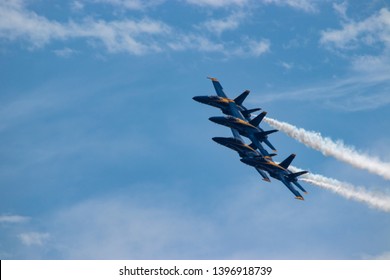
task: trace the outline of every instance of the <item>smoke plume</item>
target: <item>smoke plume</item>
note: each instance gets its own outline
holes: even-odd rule
[[[312,131],[307,131],[301,128],[298,128],[285,122],[280,122],[271,118],[263,118],[268,124],[277,129],[284,132],[291,137],[299,141],[307,146],[319,151],[326,156],[332,156],[337,159],[358,168],[366,170],[374,174],[379,175],[388,180],[390,180],[390,163],[382,162],[379,158],[367,155],[358,151],[353,147],[347,146],[340,140],[334,141],[327,137],[323,137],[320,133]]]
[[[316,186],[329,190],[342,196],[348,199],[350,199],[367,204],[369,206],[386,212],[390,212],[390,196],[382,193],[370,191],[365,188],[361,186],[357,187],[349,183],[343,182],[317,174],[309,174],[302,176],[301,180]],[[293,172],[298,172],[302,170],[295,167],[291,166],[288,168]]]

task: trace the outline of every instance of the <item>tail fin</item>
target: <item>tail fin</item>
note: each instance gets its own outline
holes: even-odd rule
[[[296,155],[294,154],[292,154],[283,161],[279,164],[282,167],[286,169],[287,169],[295,157]]]
[[[217,78],[210,77],[206,77],[212,81],[213,85],[218,96],[225,98],[227,98],[226,94],[224,93],[223,88]]]
[[[234,102],[238,105],[242,105],[243,102],[246,98],[250,92],[249,90],[245,90],[244,92],[234,99]]]
[[[250,121],[249,123],[254,126],[257,127],[266,115],[268,113],[264,111],[263,112]]]

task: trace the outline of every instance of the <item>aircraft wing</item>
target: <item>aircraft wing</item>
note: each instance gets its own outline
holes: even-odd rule
[[[216,92],[218,96],[225,98],[227,98],[226,94],[224,92],[222,87],[220,83],[216,78],[208,77],[212,82]]]
[[[264,171],[258,168],[255,168],[258,172],[263,178],[264,181],[270,182],[270,179]]]
[[[292,186],[291,182],[288,181],[283,178],[280,178],[280,182],[281,180],[289,190],[294,194],[296,199],[303,200],[304,200],[304,199],[300,193]]]

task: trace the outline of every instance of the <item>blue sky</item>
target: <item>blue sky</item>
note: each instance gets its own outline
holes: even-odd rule
[[[68,1],[13,0],[0,2],[0,187],[0,258],[5,259],[365,259],[390,258],[390,215],[307,184],[308,194],[305,201],[297,201],[280,182],[264,183],[253,168],[243,165],[235,153],[211,141],[214,136],[230,136],[229,130],[208,121],[208,117],[221,115],[220,111],[192,101],[192,96],[215,94],[207,75],[219,78],[227,94],[233,98],[246,89],[252,90],[246,102],[247,107],[261,107],[273,118],[344,141],[360,150],[389,162],[390,50],[390,4],[386,1],[358,1],[262,0],[176,0],[88,0]],[[390,182],[379,177],[324,156],[279,132],[271,136],[272,142],[279,150],[278,161],[293,153],[298,154],[293,164],[316,173],[389,194]]]

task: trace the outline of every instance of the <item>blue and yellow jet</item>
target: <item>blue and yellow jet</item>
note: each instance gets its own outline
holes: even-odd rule
[[[224,114],[234,116],[245,120],[249,120],[251,116],[251,113],[261,110],[261,108],[257,108],[249,110],[242,105],[243,102],[251,91],[246,90],[241,94],[233,100],[228,98],[224,92],[222,87],[219,81],[215,78],[208,77],[212,82],[215,89],[217,95],[207,96],[198,96],[192,97],[195,101],[215,107],[219,108]]]
[[[224,92],[222,87],[218,80],[214,78],[210,78],[214,86],[217,96],[197,96],[193,98],[196,101],[216,107],[222,110],[227,116],[219,117],[214,117],[208,118],[214,122],[229,127],[233,134],[234,138],[214,137],[213,140],[218,143],[238,152],[242,162],[254,167],[263,178],[264,181],[270,182],[267,172],[272,177],[284,183],[290,191],[294,194],[297,199],[303,200],[302,195],[296,190],[292,184],[298,187],[301,191],[306,192],[298,182],[298,177],[308,172],[304,171],[294,173],[287,169],[295,157],[295,154],[290,155],[289,157],[279,164],[275,163],[272,158],[275,154],[270,154],[263,147],[261,143],[262,141],[273,150],[277,151],[268,139],[268,135],[278,130],[265,131],[258,126],[267,113],[263,112],[251,120],[251,113],[260,110],[259,108],[249,110],[242,105],[243,102],[248,95],[249,91],[244,92],[234,100],[228,98]],[[252,141],[251,145],[246,145],[240,135],[247,137]]]
[[[267,113],[263,112],[249,122],[232,116],[212,117],[209,120],[218,124],[226,126],[236,130],[240,133],[239,134],[250,139],[258,147],[257,141],[263,142],[275,152],[276,152],[276,148],[272,145],[268,139],[268,135],[272,133],[279,131],[277,130],[273,130],[265,131],[259,127],[261,121]]]
[[[298,177],[304,174],[308,173],[308,171],[302,171],[294,173],[287,169],[290,164],[295,157],[295,154],[292,154],[279,164],[275,163],[268,157],[259,156],[257,157],[244,157],[240,159],[242,162],[247,164],[251,166],[268,172],[270,176],[280,181],[285,184],[288,189],[294,194],[296,199],[303,200],[305,199],[302,196],[294,187],[291,183],[292,183],[305,193],[307,193],[305,189],[298,183]]]

